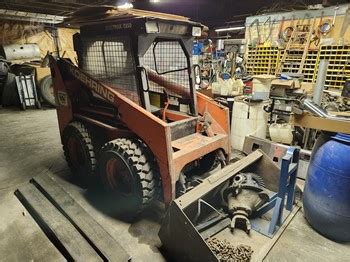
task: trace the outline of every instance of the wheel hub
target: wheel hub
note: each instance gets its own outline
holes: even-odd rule
[[[114,158],[109,160],[108,160],[106,164],[106,172],[107,182],[112,189],[115,189],[125,194],[129,194],[132,193],[133,189],[133,180],[128,168],[128,166],[119,158]]]

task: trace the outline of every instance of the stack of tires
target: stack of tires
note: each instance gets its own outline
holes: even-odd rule
[[[15,74],[11,73],[9,67],[8,62],[2,57],[0,57],[0,101],[1,105],[6,106],[19,104],[19,100],[17,92],[15,77]]]

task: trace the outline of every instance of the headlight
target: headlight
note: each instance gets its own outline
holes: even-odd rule
[[[148,33],[158,33],[159,31],[158,24],[155,22],[146,22],[145,25],[147,34]]]
[[[197,36],[197,37],[201,36],[201,27],[192,27],[192,36]]]

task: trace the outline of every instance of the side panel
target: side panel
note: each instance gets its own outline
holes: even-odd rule
[[[56,101],[56,109],[58,121],[59,129],[61,137],[64,129],[68,123],[72,121],[73,117],[72,108],[70,97],[66,88],[66,84],[63,79],[61,73],[60,69],[59,69],[57,64],[53,57],[50,56],[50,65],[54,88],[54,93]]]
[[[212,120],[211,127],[212,131],[216,134],[224,134],[230,136],[230,128],[229,109],[226,107],[220,105],[211,98],[208,97],[201,93],[197,92],[197,109],[199,114],[204,115],[207,111],[211,117],[211,122]],[[224,149],[227,155],[229,159],[231,152],[230,138],[227,139],[227,144]]]

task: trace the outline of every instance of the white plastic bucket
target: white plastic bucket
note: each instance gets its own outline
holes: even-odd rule
[[[252,96],[254,100],[260,99],[263,100],[267,100],[269,97],[271,86],[272,80],[275,79],[275,76],[271,75],[258,75],[253,77],[253,85]]]
[[[274,123],[270,125],[269,130],[270,136],[272,141],[279,143],[287,144],[291,144],[293,140],[293,130],[290,124],[286,123],[284,124],[280,124]]]

